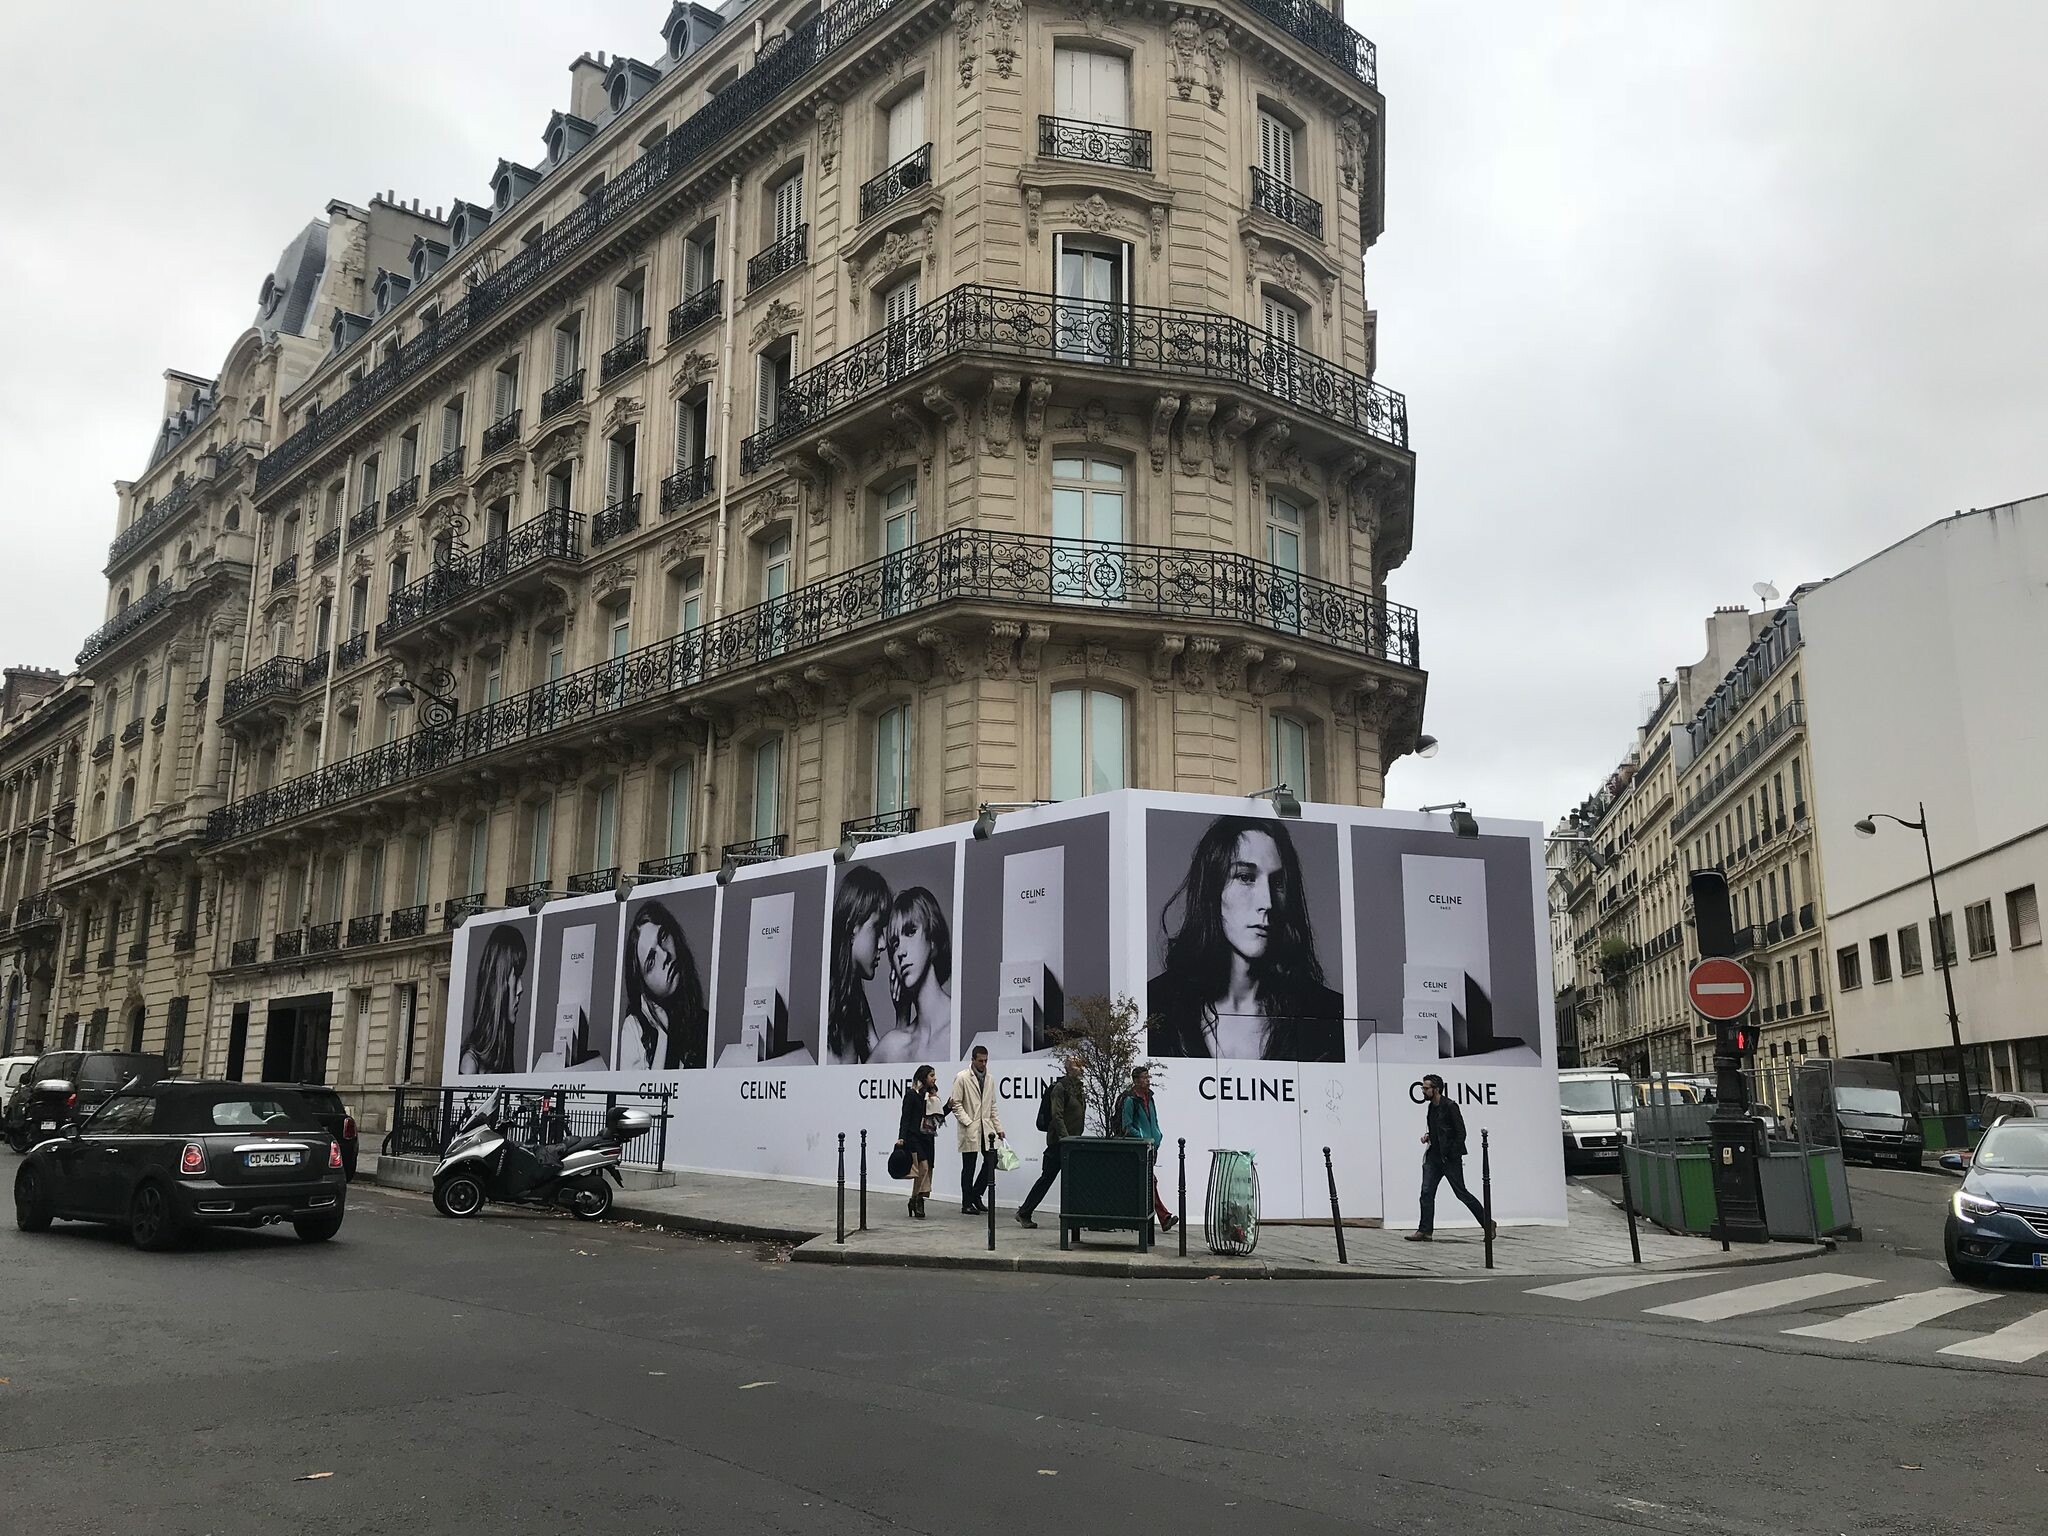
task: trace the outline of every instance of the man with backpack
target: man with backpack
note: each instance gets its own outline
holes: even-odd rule
[[[1079,1055],[1071,1054],[1065,1058],[1065,1075],[1046,1087],[1041,1097],[1036,1126],[1047,1138],[1041,1173],[1015,1215],[1018,1223],[1026,1228],[1037,1228],[1031,1214],[1046,1196],[1061,1167],[1060,1144],[1065,1137],[1081,1135],[1085,1131],[1087,1105],[1082,1063]]]
[[[1407,1242],[1432,1241],[1436,1190],[1440,1182],[1448,1181],[1453,1191],[1478,1222],[1489,1240],[1496,1230],[1479,1201],[1467,1189],[1461,1169],[1467,1149],[1466,1129],[1462,1113],[1446,1092],[1444,1080],[1434,1073],[1424,1076],[1422,1086],[1426,1104],[1426,1129],[1421,1141],[1426,1145],[1421,1186],[1418,1230],[1406,1236]]]
[[[1132,1086],[1119,1097],[1116,1109],[1116,1134],[1146,1141],[1148,1145],[1148,1168],[1151,1174],[1150,1189],[1156,1216],[1162,1232],[1171,1232],[1176,1219],[1164,1205],[1157,1188],[1156,1161],[1163,1139],[1148,1067],[1141,1064],[1133,1070]]]

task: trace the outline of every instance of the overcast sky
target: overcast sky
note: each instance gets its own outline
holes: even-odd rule
[[[1366,263],[1366,295],[1379,314],[1379,380],[1407,394],[1419,467],[1414,555],[1393,580],[1393,597],[1419,609],[1436,760],[1395,767],[1389,804],[1465,798],[1481,813],[1552,819],[1597,785],[1627,747],[1660,676],[1699,657],[1707,612],[1835,571],[1940,515],[2048,490],[2048,92],[2048,6],[2033,0],[1932,5],[1871,0],[1666,4],[1629,0],[1351,0],[1346,17],[1376,42],[1388,114],[1387,232]],[[0,6],[0,56],[16,61],[0,124],[0,543],[11,599],[0,607],[0,660],[66,666],[105,610],[101,562],[114,525],[113,481],[140,472],[160,414],[162,368],[215,374],[281,247],[332,198],[482,199],[499,154],[533,162],[549,111],[566,104],[566,63],[584,48],[654,57],[666,1],[350,0],[350,4],[90,1],[72,6]]]

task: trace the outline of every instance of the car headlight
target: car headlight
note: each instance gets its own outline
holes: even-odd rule
[[[1570,1135],[1573,1131],[1573,1127],[1569,1119],[1561,1117],[1561,1126],[1563,1134]]]
[[[2002,1208],[1996,1201],[1959,1189],[1952,1198],[1952,1208],[1958,1219],[1969,1222],[1983,1216],[1998,1213]]]

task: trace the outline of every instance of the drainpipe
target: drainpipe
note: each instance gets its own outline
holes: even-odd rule
[[[725,225],[725,274],[722,294],[724,311],[719,384],[718,508],[714,546],[714,569],[712,587],[712,621],[717,621],[725,612],[731,502],[736,313],[737,309],[737,243],[739,200],[739,178],[730,177]],[[700,843],[708,857],[711,804],[712,755],[716,744],[715,725],[706,720],[703,768],[698,786]],[[757,17],[757,49],[763,22]]]

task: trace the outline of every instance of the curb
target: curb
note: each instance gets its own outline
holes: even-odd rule
[[[800,1246],[825,1234],[815,1229],[782,1227],[761,1223],[731,1221],[648,1207],[634,1206],[629,1199],[616,1198],[606,1221],[633,1222],[645,1227],[657,1227],[670,1231],[742,1241],[773,1242]]]

